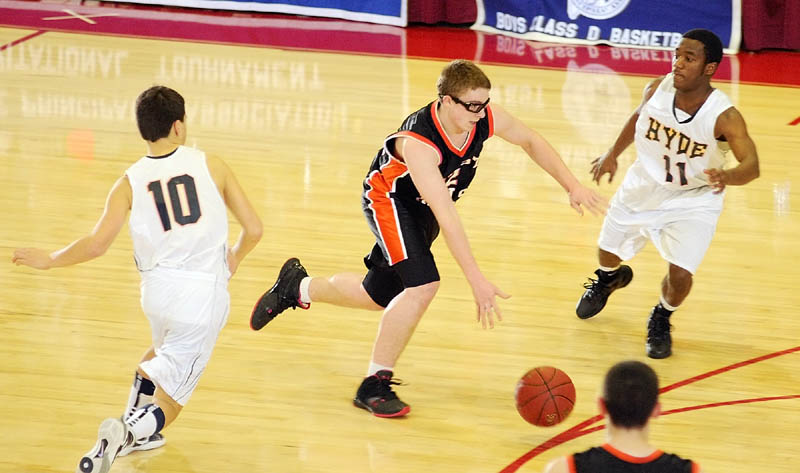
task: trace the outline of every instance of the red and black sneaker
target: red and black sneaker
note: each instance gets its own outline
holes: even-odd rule
[[[309,275],[297,258],[291,258],[284,263],[281,269],[277,280],[273,286],[261,296],[254,307],[251,314],[250,325],[253,330],[260,330],[274,318],[288,308],[296,308],[309,309],[310,303],[301,303],[299,292],[300,282]]]
[[[366,410],[378,417],[398,417],[406,415],[410,412],[410,406],[400,400],[396,394],[392,389],[391,385],[399,385],[403,383],[392,381],[393,372],[388,370],[382,370],[371,376],[366,377],[362,382],[353,401],[355,406]]]

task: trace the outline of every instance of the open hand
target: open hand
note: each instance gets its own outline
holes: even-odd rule
[[[583,207],[585,207],[595,216],[605,214],[608,204],[607,200],[601,196],[596,192],[581,185],[579,185],[569,193],[570,204],[582,217],[583,213]]]
[[[506,299],[512,297],[498,288],[488,280],[484,279],[480,283],[473,285],[473,294],[475,299],[477,314],[477,321],[479,321],[484,329],[494,327],[494,315],[498,321],[502,321],[502,313],[496,300],[496,296]]]
[[[618,167],[616,158],[611,158],[607,152],[604,155],[595,159],[591,162],[592,166],[590,173],[592,176],[592,180],[598,184],[600,184],[600,180],[604,174],[609,174],[608,181],[610,183],[615,175]]]

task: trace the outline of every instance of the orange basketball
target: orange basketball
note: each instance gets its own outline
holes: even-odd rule
[[[568,375],[559,369],[548,366],[542,366],[530,370],[518,381],[515,392],[516,406],[521,417],[530,423],[539,426],[553,426],[565,420],[572,410],[576,399],[575,387]]]

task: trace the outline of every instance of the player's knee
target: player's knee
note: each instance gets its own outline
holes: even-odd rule
[[[418,286],[407,288],[404,290],[408,291],[410,295],[412,295],[419,300],[427,304],[433,299],[436,294],[438,290],[440,285],[440,281],[435,281]]]
[[[671,264],[670,270],[669,277],[670,284],[676,287],[684,288],[692,284],[693,277],[692,273],[685,269]]]

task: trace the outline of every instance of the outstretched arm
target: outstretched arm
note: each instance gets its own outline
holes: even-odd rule
[[[715,193],[721,193],[727,185],[743,185],[757,178],[760,174],[758,157],[755,145],[748,133],[745,122],[741,114],[735,107],[730,107],[717,118],[715,129],[715,136],[724,136],[727,140],[735,157],[740,165],[727,170],[717,169],[704,170],[708,175],[711,186],[715,189]]]
[[[602,156],[592,161],[592,168],[590,172],[594,181],[599,185],[601,177],[606,173],[609,175],[608,182],[610,183],[615,175],[617,170],[617,158],[629,145],[633,143],[635,134],[635,126],[643,107],[655,92],[663,79],[663,76],[650,82],[644,89],[642,101],[627,120],[620,133],[611,148]]]
[[[571,205],[579,214],[583,215],[583,205],[595,215],[604,213],[606,204],[603,198],[593,191],[580,184],[578,180],[567,167],[555,149],[538,133],[530,128],[499,106],[495,105],[491,109],[494,115],[495,133],[506,141],[521,146],[531,158],[535,162],[549,174],[568,192]]]
[[[231,274],[235,273],[240,263],[249,252],[256,246],[262,235],[263,230],[261,221],[232,171],[223,160],[212,156],[207,156],[207,161],[209,168],[228,207],[242,227],[241,232],[235,244],[229,249],[228,258],[228,263]]]
[[[492,315],[493,311],[497,316],[498,320],[502,320],[502,314],[495,299],[496,295],[505,298],[511,297],[487,280],[480,270],[470,247],[465,231],[458,215],[453,201],[438,168],[438,155],[429,147],[412,139],[404,138],[398,142],[399,153],[405,161],[414,184],[421,196],[430,207],[436,218],[448,247],[464,273],[472,289],[477,307],[477,316],[484,328],[494,326]]]
[[[96,258],[104,254],[116,237],[124,224],[131,205],[132,193],[127,177],[123,176],[116,181],[107,198],[104,211],[91,233],[75,241],[62,249],[49,253],[44,250],[36,248],[22,248],[15,250],[11,261],[18,265],[26,265],[38,269],[46,269],[77,264]]]

